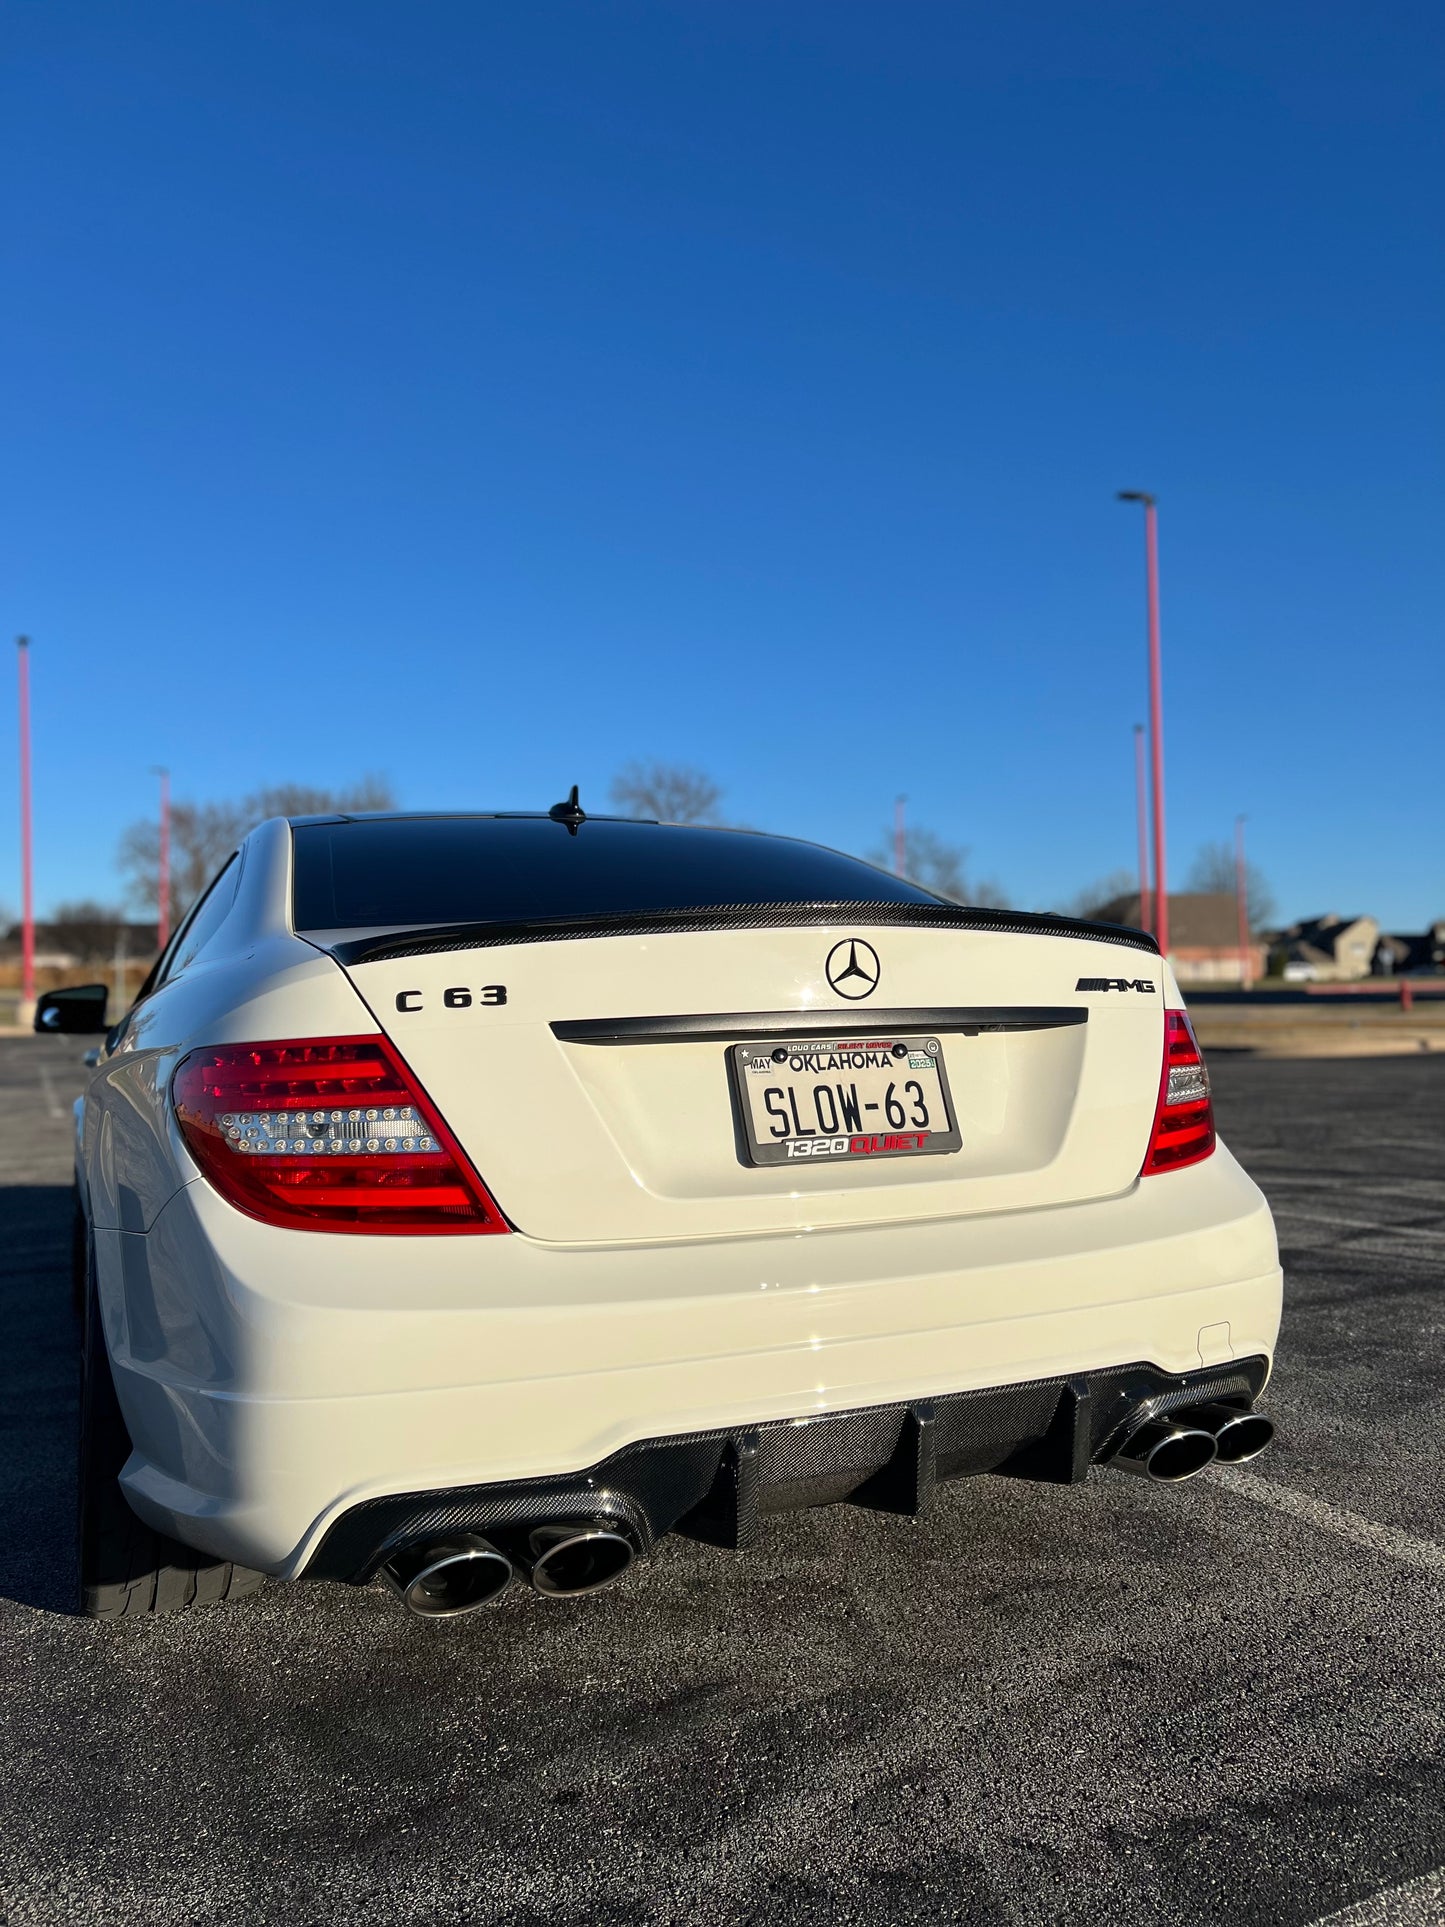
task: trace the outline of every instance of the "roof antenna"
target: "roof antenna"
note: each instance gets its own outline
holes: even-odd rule
[[[586,816],[579,803],[579,787],[574,783],[567,800],[553,804],[548,813],[550,819],[563,825],[567,828],[569,835],[575,836],[581,824],[586,820]]]

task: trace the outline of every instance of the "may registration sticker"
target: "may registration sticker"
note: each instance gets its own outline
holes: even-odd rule
[[[940,1041],[932,1037],[856,1037],[736,1043],[728,1049],[749,1162],[757,1166],[822,1160],[852,1162],[958,1151],[962,1143],[953,1112]]]

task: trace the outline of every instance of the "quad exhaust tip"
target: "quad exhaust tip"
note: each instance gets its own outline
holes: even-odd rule
[[[383,1580],[413,1615],[434,1619],[451,1618],[474,1612],[498,1598],[513,1578],[513,1563],[496,1547],[480,1535],[458,1534],[446,1540],[406,1547],[386,1561],[380,1569]]]
[[[1216,1446],[1216,1456],[1221,1463],[1238,1464],[1254,1459],[1267,1448],[1274,1438],[1275,1428],[1272,1420],[1263,1413],[1216,1402],[1208,1402],[1169,1415],[1176,1424],[1197,1425],[1212,1433]]]
[[[1257,1457],[1271,1443],[1276,1428],[1266,1414],[1214,1401],[1178,1409],[1160,1417],[1146,1419],[1134,1427],[1109,1462],[1121,1470],[1159,1482],[1177,1483],[1196,1475],[1211,1463],[1240,1464]]]
[[[380,1577],[411,1613],[429,1619],[451,1618],[473,1612],[499,1598],[518,1570],[543,1597],[574,1597],[599,1592],[621,1579],[637,1553],[632,1539],[607,1518],[538,1525],[523,1531],[516,1543],[508,1536],[512,1556],[478,1534],[456,1534],[442,1541],[413,1543],[392,1554],[380,1568]]]
[[[528,1532],[520,1561],[534,1590],[547,1597],[573,1597],[598,1592],[620,1580],[634,1559],[635,1549],[630,1539],[605,1520],[539,1525]]]
[[[1121,1470],[1159,1482],[1176,1483],[1195,1475],[1216,1458],[1217,1448],[1213,1434],[1200,1426],[1178,1423],[1170,1419],[1148,1419],[1130,1432],[1110,1462]]]

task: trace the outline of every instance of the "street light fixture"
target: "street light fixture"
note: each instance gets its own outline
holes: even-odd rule
[[[35,935],[33,893],[33,858],[29,638],[24,635],[17,637],[22,908],[21,1023],[29,1022],[36,996],[35,977]]]
[[[1147,813],[1147,790],[1145,756],[1145,727],[1141,724],[1134,724],[1135,750],[1136,823],[1140,916],[1140,926],[1146,930],[1153,928],[1149,884]]]
[[[1145,515],[1149,666],[1149,689],[1154,859],[1154,931],[1162,954],[1167,957],[1169,946],[1169,907],[1166,874],[1165,825],[1157,541],[1156,497],[1145,491],[1118,491],[1118,500],[1143,504]]]

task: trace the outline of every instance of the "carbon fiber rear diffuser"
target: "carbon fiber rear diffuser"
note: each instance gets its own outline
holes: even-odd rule
[[[986,1472],[1056,1483],[1080,1483],[1135,1421],[1210,1398],[1249,1407],[1265,1383],[1266,1360],[1254,1358],[1183,1375],[1167,1374],[1145,1363],[893,1405],[638,1442],[571,1476],[384,1496],[352,1507],[331,1525],[304,1576],[367,1583],[385,1557],[400,1545],[460,1531],[499,1533],[549,1521],[601,1517],[613,1520],[644,1554],[671,1529],[738,1551],[753,1543],[760,1514],[842,1502],[914,1517],[926,1511],[937,1484]]]

